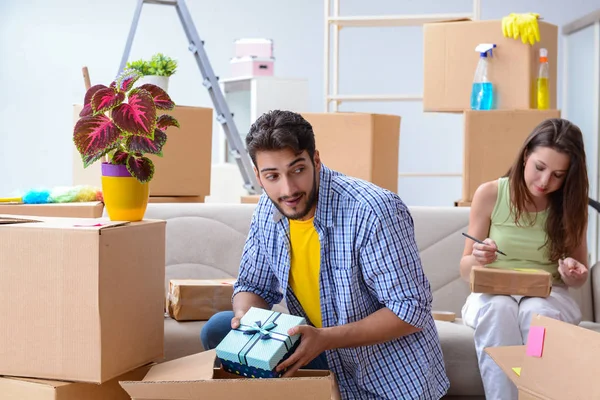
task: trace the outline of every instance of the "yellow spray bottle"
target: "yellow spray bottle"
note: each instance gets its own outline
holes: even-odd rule
[[[550,108],[549,77],[549,67],[547,55],[548,55],[547,49],[541,47],[539,59],[540,63],[537,81],[537,109],[545,110]]]

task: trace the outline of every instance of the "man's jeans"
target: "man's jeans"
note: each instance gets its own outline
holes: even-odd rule
[[[213,315],[206,323],[203,327],[200,336],[202,344],[205,350],[209,350],[213,349],[221,342],[231,329],[231,321],[234,315],[233,311],[225,311]],[[304,369],[328,370],[328,366],[325,353],[322,353],[303,368]]]

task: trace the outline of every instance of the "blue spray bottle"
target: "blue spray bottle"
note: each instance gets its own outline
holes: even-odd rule
[[[494,96],[492,83],[488,80],[488,57],[492,58],[492,49],[497,46],[494,44],[480,44],[475,49],[475,51],[479,52],[480,56],[472,86],[471,101],[471,110],[491,110],[493,107],[493,102]]]

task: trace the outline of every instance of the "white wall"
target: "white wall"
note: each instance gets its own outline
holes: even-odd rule
[[[83,100],[84,88],[80,67],[89,66],[92,83],[109,83],[116,74],[137,0],[105,0],[98,2],[75,0],[1,0],[0,5],[0,178],[0,197],[17,190],[71,184],[72,105]],[[292,1],[288,0],[188,0],[188,5],[200,36],[206,43],[206,48],[216,74],[224,78],[229,76],[229,60],[233,54],[233,40],[242,37],[267,37],[275,40],[276,72],[279,76],[309,78],[311,111],[323,112],[323,0]],[[340,89],[341,93],[420,93],[422,85],[422,36],[420,28],[378,28],[358,29],[344,28],[341,33],[341,62]],[[346,103],[340,109],[400,114],[402,118],[400,154],[400,170],[404,172],[462,172],[462,125],[460,115],[422,114],[420,102],[412,103]],[[130,59],[145,57],[160,51],[178,59],[181,67],[170,83],[170,92],[177,104],[213,107],[194,60],[187,48],[187,42],[174,8],[145,4]],[[561,0],[520,0],[484,1],[482,5],[482,19],[497,19],[511,12],[538,11],[546,20],[560,26],[599,7],[590,0],[571,0],[567,8]],[[470,0],[441,1],[389,0],[341,0],[341,14],[399,14],[470,11],[472,4]],[[461,196],[460,178],[407,178],[400,181],[400,194],[410,204],[449,205]]]

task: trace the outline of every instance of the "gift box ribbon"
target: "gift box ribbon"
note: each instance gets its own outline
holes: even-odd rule
[[[238,358],[241,365],[248,365],[247,356],[254,346],[261,340],[275,340],[284,343],[287,352],[291,347],[288,343],[289,335],[271,331],[277,326],[276,321],[282,314],[279,312],[272,312],[263,324],[262,321],[256,321],[251,325],[241,324],[239,328],[234,330],[242,332],[246,335],[253,335],[238,353]]]

